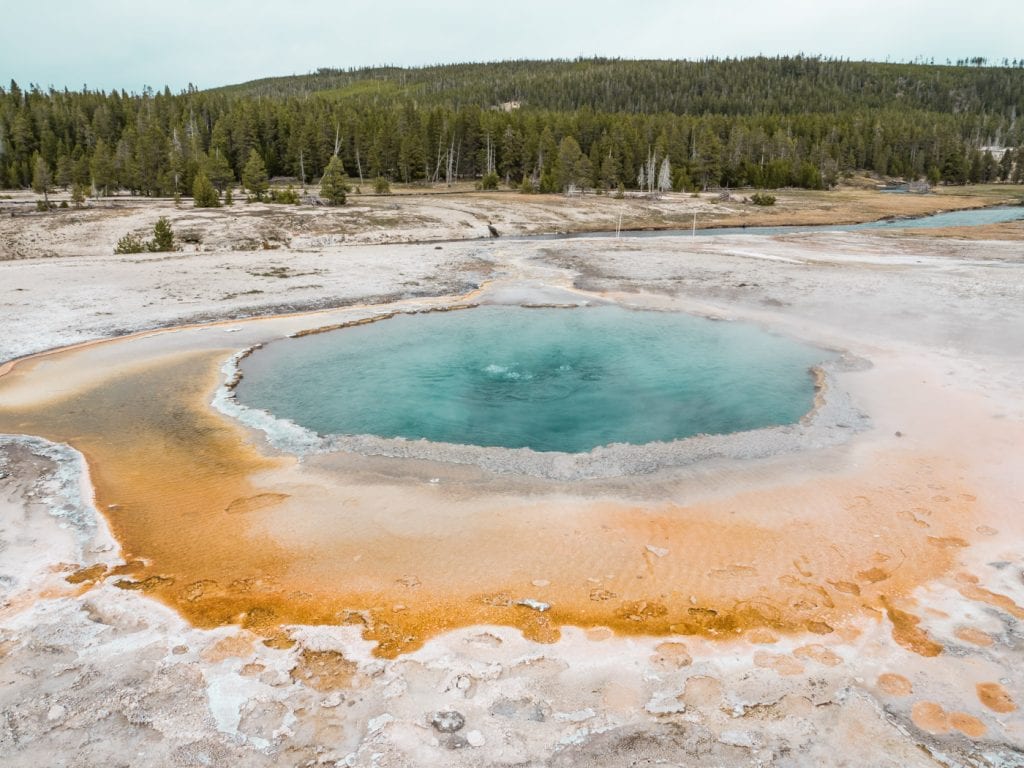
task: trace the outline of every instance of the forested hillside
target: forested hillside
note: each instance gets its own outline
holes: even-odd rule
[[[312,75],[268,79],[205,91],[190,88],[182,93],[68,92],[18,87],[0,88],[0,185],[18,188],[52,179],[56,185],[90,187],[101,195],[122,189],[149,195],[189,194],[200,169],[221,189],[238,179],[255,149],[270,175],[316,180],[336,153],[350,177],[408,182],[490,178],[531,191],[559,191],[570,185],[588,188],[786,186],[821,188],[857,170],[958,184],[973,181],[1024,181],[1024,162],[1014,163],[1024,140],[1024,61],[997,67],[873,63],[798,57],[691,62],[590,60],[451,65],[411,69],[322,70]]]

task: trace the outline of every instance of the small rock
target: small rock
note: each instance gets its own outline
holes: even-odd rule
[[[894,433],[897,438],[898,436],[898,438],[903,436],[903,433],[901,431],[897,431]]]
[[[188,646],[183,644],[177,644],[171,650],[172,655],[185,655],[188,651]]]
[[[652,545],[647,545],[646,550],[650,552],[656,556],[660,558],[667,556],[670,550]]]
[[[534,586],[540,588],[546,587],[550,585],[550,581],[545,579],[537,579],[530,582]]]
[[[452,709],[447,711],[436,711],[430,718],[430,724],[438,731],[442,733],[454,733],[462,729],[465,724],[465,717],[459,712]]]
[[[372,733],[380,730],[390,723],[394,721],[394,717],[387,713],[385,713],[369,720],[367,724],[367,730]]]
[[[62,705],[56,704],[50,708],[47,714],[47,720],[51,722],[55,722],[63,719],[66,714],[66,708]]]
[[[457,750],[469,746],[468,740],[464,737],[458,734],[453,734],[444,741],[444,745],[451,750]]]
[[[476,730],[471,730],[466,735],[466,740],[471,747],[481,747],[486,743],[486,739],[480,731]]]
[[[559,712],[554,714],[554,719],[561,722],[576,723],[582,723],[596,716],[596,711],[592,708],[585,709],[568,712]]]
[[[321,706],[325,708],[334,708],[340,705],[343,701],[343,697],[341,693],[336,691],[332,693],[321,702]]]
[[[650,714],[659,715],[677,714],[685,711],[685,704],[675,695],[662,695],[651,699],[645,706],[645,710]]]
[[[744,730],[728,730],[722,732],[719,737],[720,743],[730,746],[752,749],[756,749],[761,745],[761,741],[758,735]]]
[[[532,599],[527,598],[515,601],[515,605],[527,607],[540,612],[546,612],[551,608],[550,604]]]

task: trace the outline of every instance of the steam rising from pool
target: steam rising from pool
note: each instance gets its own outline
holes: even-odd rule
[[[814,383],[810,367],[832,356],[827,352],[744,325],[712,321],[680,314],[632,311],[620,308],[540,309],[484,307],[468,311],[399,316],[378,322],[270,344],[242,362],[244,376],[235,394],[242,404],[268,412],[317,433],[426,439],[434,442],[577,453],[613,443],[641,444],[707,434],[740,432],[796,422],[813,407]]]

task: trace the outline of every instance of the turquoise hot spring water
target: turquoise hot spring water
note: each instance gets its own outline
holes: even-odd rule
[[[635,444],[749,430],[796,422],[814,406],[813,366],[833,356],[830,352],[744,324],[711,320],[678,313],[628,310],[620,307],[540,308],[486,306],[463,311],[401,315],[377,322],[271,343],[245,360],[236,398],[246,406],[262,409],[319,434],[367,434],[450,443],[576,453],[613,443]]]

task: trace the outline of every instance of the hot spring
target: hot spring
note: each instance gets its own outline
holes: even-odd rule
[[[410,315],[272,343],[246,360],[237,394],[239,402],[291,421],[318,434],[369,435],[471,445],[577,453],[612,443],[636,444],[757,429],[796,422],[812,408],[814,396],[813,366],[831,355],[822,350],[742,324],[722,322],[673,313],[628,310],[610,306],[567,309],[490,306],[466,311]]]

